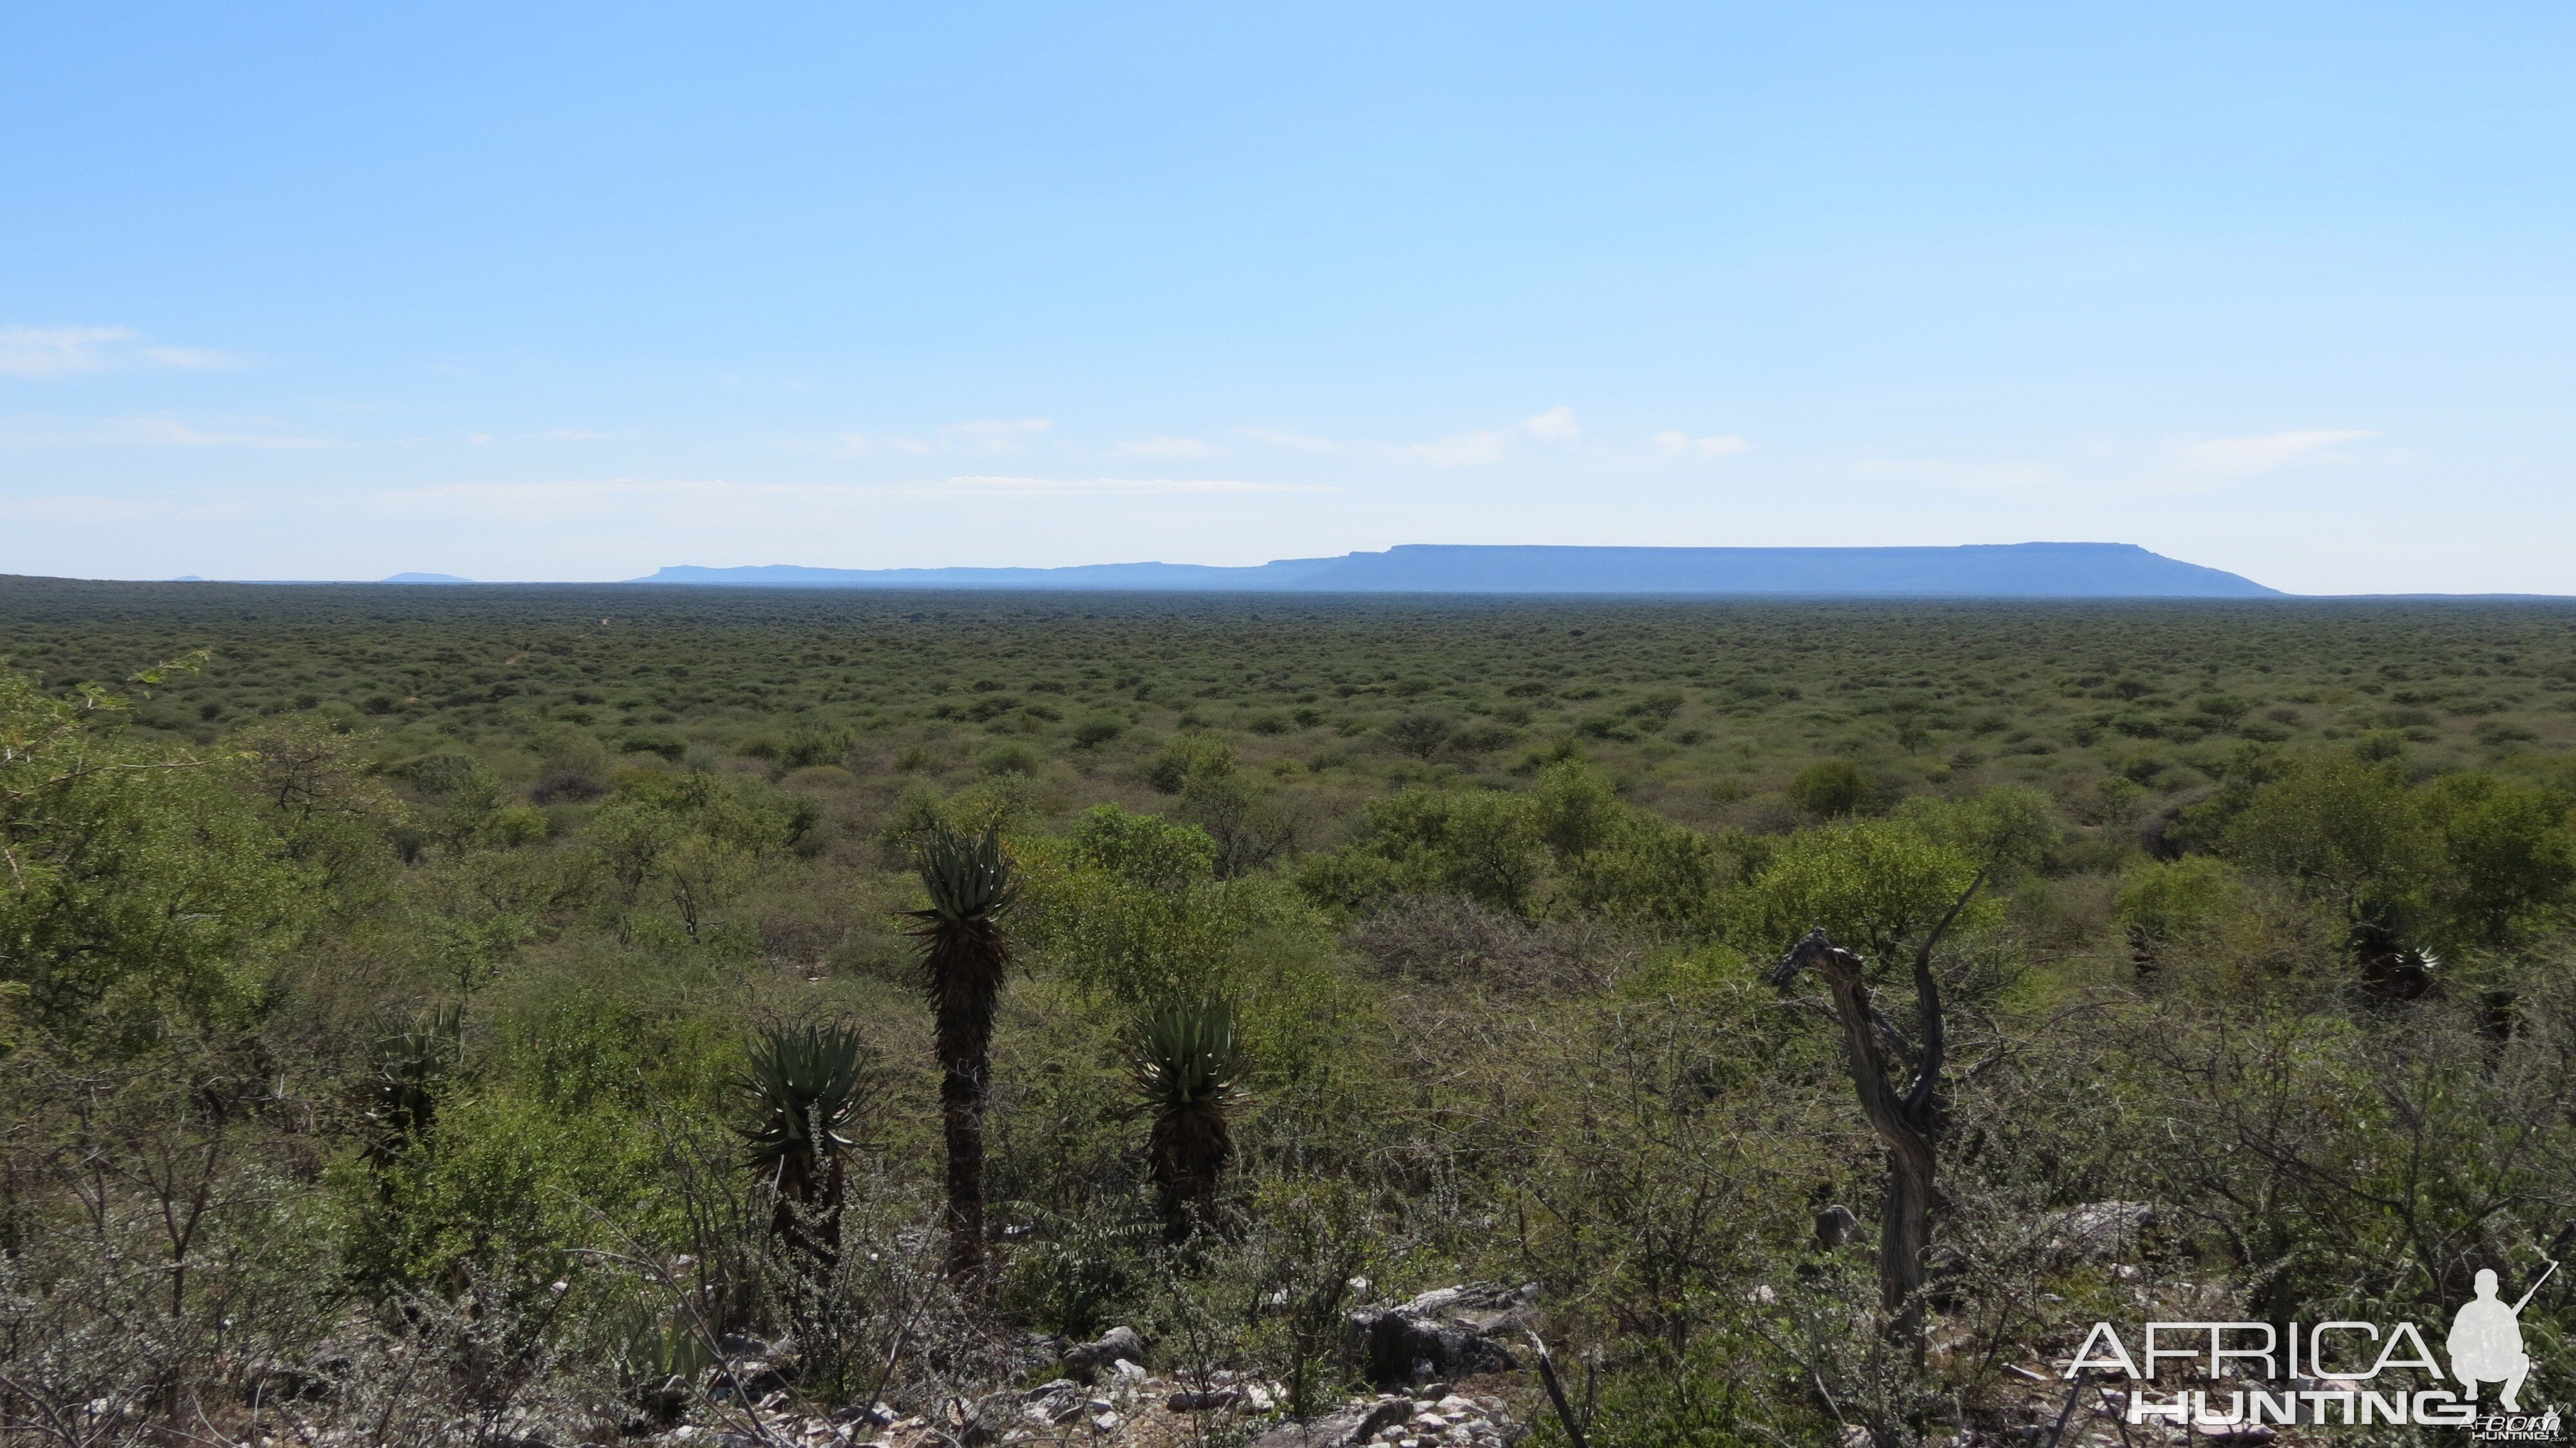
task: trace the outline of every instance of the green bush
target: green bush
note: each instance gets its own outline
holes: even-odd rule
[[[1492,791],[1415,786],[1364,806],[1358,836],[1336,863],[1329,857],[1302,866],[1300,879],[1315,899],[1355,911],[1388,892],[1459,895],[1514,913],[1529,913],[1547,861],[1538,812],[1529,796]]]
[[[1821,818],[1841,818],[1863,813],[1874,805],[1877,793],[1875,784],[1852,763],[1838,760],[1818,762],[1802,770],[1791,782],[1787,791],[1790,801],[1807,814]]]
[[[90,722],[71,707],[37,693],[22,676],[0,669],[0,845],[6,846],[6,880],[0,886],[0,1006],[29,1024],[81,1048],[140,1050],[171,1024],[246,1024],[266,1005],[265,971],[319,915],[322,861],[298,858],[284,827],[293,820],[260,804],[257,757],[175,758],[90,735]]]
[[[1807,829],[1787,840],[1733,903],[1735,939],[1751,954],[1784,949],[1812,928],[1823,927],[1835,941],[1879,960],[1920,941],[1965,890],[1979,867],[1956,849],[1929,839],[1910,825],[1894,822],[1862,822]],[[1991,896],[1976,901],[1965,921],[1973,926],[1991,919]]]
[[[2214,927],[2240,910],[2244,885],[2232,869],[2216,857],[2196,855],[2169,862],[2140,862],[2123,874],[2115,901],[2119,924],[2151,943],[2189,937]]]
[[[995,745],[978,755],[978,765],[987,775],[1035,775],[1044,771],[1047,759],[1043,751],[1031,744],[1014,741]]]
[[[644,730],[630,733],[622,738],[619,746],[622,751],[629,754],[648,753],[676,762],[685,755],[687,748],[686,742],[676,735],[665,731]]]
[[[1154,816],[1133,813],[1112,805],[1099,805],[1086,812],[1076,823],[1070,837],[1080,860],[1123,880],[1156,888],[1179,888],[1213,878],[1217,845],[1203,829]]]
[[[592,1108],[570,1113],[510,1089],[489,1087],[462,1092],[445,1106],[432,1131],[380,1167],[349,1160],[334,1168],[332,1182],[341,1207],[342,1253],[361,1283],[448,1295],[469,1281],[499,1284],[522,1306],[543,1300],[548,1284],[577,1269],[576,1249],[624,1250],[675,1240],[679,1222],[650,1131],[623,1113]]]

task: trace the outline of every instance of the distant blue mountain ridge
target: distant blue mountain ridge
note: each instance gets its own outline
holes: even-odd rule
[[[1796,548],[1401,545],[1387,550],[1232,567],[1147,562],[1044,568],[837,569],[780,565],[723,568],[672,566],[632,582],[669,585],[798,587],[1135,590],[1315,593],[1612,594],[2006,598],[2253,598],[2285,595],[2236,574],[2172,559],[2128,543],[2034,543],[1935,547]]]

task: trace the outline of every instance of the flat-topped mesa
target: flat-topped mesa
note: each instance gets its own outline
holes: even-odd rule
[[[896,588],[984,588],[1327,593],[1600,594],[1735,596],[2026,598],[2255,598],[2284,596],[2239,575],[2166,557],[2134,545],[2115,543],[2025,543],[1936,547],[1823,548],[1619,547],[1414,544],[1332,558],[1279,560],[1256,566],[1227,567],[1150,562],[1046,568],[831,569],[782,565],[724,568],[673,566],[637,582],[685,585]]]

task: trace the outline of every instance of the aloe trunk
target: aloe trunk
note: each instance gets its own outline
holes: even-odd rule
[[[942,1073],[940,1093],[947,1152],[948,1271],[954,1280],[970,1284],[982,1275],[985,1230],[983,1188],[983,1119],[989,1084],[989,1051],[997,1002],[1012,952],[997,920],[1017,896],[1017,884],[995,826],[976,838],[942,825],[929,833],[915,859],[931,906],[911,914],[920,924],[913,933],[922,950],[922,984],[934,1011],[934,1051]]]

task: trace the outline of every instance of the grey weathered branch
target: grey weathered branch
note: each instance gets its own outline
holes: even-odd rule
[[[1862,1109],[1887,1149],[1888,1161],[1878,1260],[1883,1310],[1890,1314],[1892,1331],[1921,1355],[1932,1218],[1937,1201],[1936,1179],[1941,1077],[1946,1061],[1946,1031],[1932,953],[1985,881],[1986,871],[1980,870],[1917,949],[1914,966],[1919,1042],[1914,1080],[1900,1092],[1895,1080],[1904,1043],[1876,1009],[1866,978],[1866,963],[1859,954],[1833,944],[1822,927],[1809,931],[1767,975],[1773,986],[1786,989],[1804,969],[1814,966],[1826,979],[1843,1032],[1853,1080]]]
[[[1548,1348],[1535,1331],[1525,1328],[1524,1333],[1533,1348],[1542,1385],[1566,1433],[1571,1448],[1588,1448],[1587,1431],[1589,1421],[1588,1402],[1586,1412],[1579,1414],[1570,1404]]]

